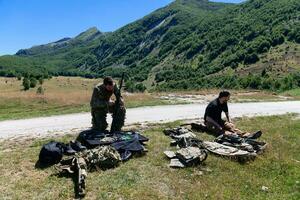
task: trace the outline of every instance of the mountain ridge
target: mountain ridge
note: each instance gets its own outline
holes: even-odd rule
[[[300,41],[300,2],[296,0],[250,0],[240,4],[231,4],[210,2],[205,0],[176,0],[170,4],[153,12],[148,15],[113,32],[106,34],[92,28],[78,35],[74,42],[74,38],[61,41],[58,46],[49,47],[49,44],[38,50],[28,49],[11,58],[5,57],[7,63],[10,58],[12,63],[29,63],[33,62],[37,69],[42,68],[54,75],[81,75],[87,73],[96,76],[110,75],[116,77],[125,71],[128,75],[132,84],[144,84],[147,88],[170,89],[187,89],[191,87],[199,88],[208,87],[222,87],[223,83],[206,77],[215,77],[226,78],[230,76],[230,80],[239,79],[227,72],[249,68],[263,58],[262,57],[272,49],[279,45],[295,44],[296,49]],[[290,73],[286,73],[284,69],[278,74],[273,72],[268,65],[263,65],[253,74],[243,74],[247,80],[254,75],[258,75],[264,71],[275,80],[300,72],[297,64],[286,67],[296,69]],[[230,84],[226,83],[229,87],[252,87],[250,83],[242,85],[232,80]],[[7,67],[0,60],[0,70]],[[21,66],[13,68],[17,71],[22,71]],[[295,55],[298,59],[299,51],[295,50]]]

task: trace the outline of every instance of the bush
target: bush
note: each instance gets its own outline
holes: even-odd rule
[[[42,85],[44,83],[44,79],[43,78],[39,78],[39,80],[38,80],[40,85]]]
[[[36,87],[37,83],[37,82],[36,78],[32,77],[30,79],[30,87],[32,88]]]
[[[141,83],[139,83],[135,85],[136,91],[140,92],[144,92],[146,89],[146,87]]]
[[[23,77],[23,83],[22,84],[24,88],[25,91],[30,89],[30,83],[29,79],[25,77],[24,79]]]
[[[21,81],[20,80],[22,79],[22,77],[19,73],[17,76],[17,80]]]
[[[244,63],[247,64],[251,64],[256,63],[259,59],[256,53],[251,53],[253,54],[247,55],[246,56],[244,60]]]
[[[126,91],[134,93],[135,92],[143,92],[147,89],[146,88],[142,83],[138,83],[136,84],[132,81],[127,81],[125,84]]]
[[[43,95],[44,94],[44,90],[42,86],[39,86],[37,89],[36,94]]]

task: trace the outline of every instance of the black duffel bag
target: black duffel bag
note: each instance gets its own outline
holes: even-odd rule
[[[60,162],[62,158],[64,153],[64,149],[65,145],[62,143],[52,141],[44,145],[43,146],[40,152],[39,157],[39,162],[44,165],[51,165],[56,164]]]

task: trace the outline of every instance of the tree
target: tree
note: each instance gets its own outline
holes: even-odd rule
[[[244,60],[244,63],[247,64],[251,64],[256,63],[259,59],[256,53],[251,53],[253,54],[247,55],[246,56]]]
[[[25,91],[30,89],[30,82],[28,78],[24,77],[23,79],[23,83],[22,84],[24,88]]]
[[[42,85],[44,83],[44,79],[41,77],[42,78],[38,78],[40,79],[38,80],[40,85]]]
[[[146,88],[142,83],[138,83],[135,87],[137,91],[142,92],[143,92],[147,89]]]
[[[33,88],[37,85],[37,81],[36,78],[32,77],[30,79],[30,87]]]
[[[259,76],[255,75],[253,76],[251,76],[249,83],[249,87],[252,89],[258,89],[261,84],[261,78]]]

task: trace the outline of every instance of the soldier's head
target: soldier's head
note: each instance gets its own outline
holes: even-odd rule
[[[218,97],[221,104],[226,103],[230,100],[230,93],[231,92],[224,90],[219,93],[219,97]]]
[[[105,77],[103,81],[103,83],[107,91],[112,91],[114,88],[114,83],[112,78],[110,77]]]

